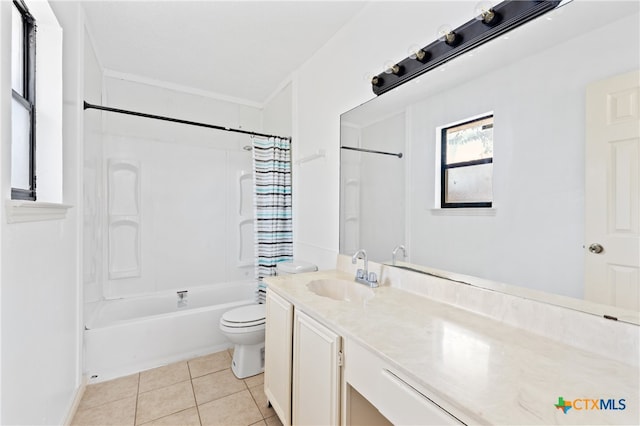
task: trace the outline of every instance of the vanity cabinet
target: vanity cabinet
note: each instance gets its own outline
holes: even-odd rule
[[[362,418],[375,418],[371,410],[366,410],[367,406],[375,409],[387,420],[393,424],[438,425],[459,425],[464,424],[431,400],[419,386],[405,378],[384,360],[352,340],[347,340],[345,347],[346,356],[344,373],[346,385],[347,400],[346,423],[362,424]],[[370,404],[350,404],[349,401],[358,401],[351,394],[354,388],[357,392],[356,396],[363,396]],[[380,419],[374,424],[386,424],[384,419]]]
[[[293,425],[338,425],[340,421],[340,411],[341,345],[341,337],[334,332],[302,312],[295,310],[294,318],[293,389]]]
[[[402,424],[437,425],[462,425],[458,419],[434,402],[420,386],[399,372],[387,361],[357,341],[349,337],[344,338],[324,324],[315,319],[272,290],[268,290],[266,298],[266,326],[264,390],[268,400],[284,425],[325,425],[356,424],[379,425]]]
[[[301,311],[295,309],[291,303],[268,289],[266,299],[265,362],[264,387],[266,396],[284,425],[311,425],[316,424],[336,425],[340,423],[341,353],[342,337]]]
[[[293,317],[294,308],[291,303],[271,291],[267,291],[266,302],[265,349],[264,391],[267,398],[274,410],[285,426],[291,424],[291,397]]]

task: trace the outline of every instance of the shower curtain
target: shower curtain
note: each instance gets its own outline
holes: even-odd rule
[[[255,243],[255,276],[258,281],[257,298],[259,303],[265,303],[266,285],[263,281],[264,277],[275,275],[276,264],[293,258],[291,174],[291,143],[290,139],[272,138],[265,139],[253,137],[254,188],[254,202],[255,210],[254,221]]]

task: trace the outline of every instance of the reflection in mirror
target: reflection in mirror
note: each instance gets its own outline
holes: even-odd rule
[[[609,207],[608,234],[618,232],[629,238],[622,255],[631,261],[608,260],[603,275],[584,272],[596,254],[586,249],[593,243],[602,243],[610,255],[614,253],[613,244],[595,240],[587,226],[591,212],[584,207],[594,189],[585,186],[585,175],[605,167],[600,175],[615,192],[602,202],[606,207],[613,197],[628,192],[638,198],[638,135],[625,135],[621,144],[610,143],[614,154],[595,155],[602,165],[584,164],[591,157],[586,146],[595,131],[589,129],[605,112],[585,115],[596,107],[586,105],[586,93],[601,82],[623,74],[633,77],[640,67],[639,2],[573,1],[420,77],[342,115],[341,120],[341,145],[404,153],[403,158],[341,150],[340,253],[352,254],[361,247],[368,251],[370,260],[391,263],[392,251],[399,243],[407,246],[407,262],[412,268],[458,274],[483,285],[638,323],[639,246],[638,201],[624,199]],[[490,111],[494,117],[492,207],[442,208],[440,189],[440,128]],[[638,119],[638,87],[612,91],[601,103],[611,105],[620,119]],[[605,170],[612,164],[617,165],[618,187]]]

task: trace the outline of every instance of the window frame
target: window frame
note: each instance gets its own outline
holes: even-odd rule
[[[447,170],[456,168],[467,167],[485,164],[493,164],[493,155],[489,158],[447,164],[447,131],[452,128],[488,119],[489,118],[494,119],[494,113],[487,113],[473,118],[441,127],[440,144],[441,157],[440,162],[440,208],[493,208],[493,201],[483,202],[446,202],[447,186],[447,180],[446,178]]]
[[[23,29],[23,38],[22,42],[23,50],[23,64],[22,68],[23,76],[23,95],[12,89],[12,97],[24,107],[30,113],[29,138],[29,189],[19,188],[11,188],[11,199],[18,200],[36,200],[36,118],[36,21],[29,11],[23,0],[13,0],[13,4],[17,9],[22,17]]]

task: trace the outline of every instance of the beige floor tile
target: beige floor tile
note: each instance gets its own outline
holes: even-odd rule
[[[246,378],[244,380],[248,388],[250,388],[255,387],[255,386],[264,384],[264,373],[262,373],[257,375]]]
[[[278,416],[276,415],[265,419],[266,425],[269,426],[283,426],[283,425]]]
[[[195,378],[192,381],[197,403],[199,405],[248,389],[242,380],[236,378],[230,369],[226,369],[218,372]]]
[[[94,407],[125,398],[130,397],[135,397],[138,392],[138,388],[139,374],[132,375],[116,379],[87,386],[81,401],[77,410],[83,410],[89,408]]]
[[[222,370],[230,368],[231,364],[231,358],[226,350],[205,356],[193,359],[188,362],[189,367],[192,379],[193,378],[201,376]]]
[[[263,420],[260,421],[255,423],[249,426],[266,426],[266,422]]]
[[[249,389],[251,394],[263,417],[266,418],[276,415],[275,411],[270,407],[268,405],[268,401],[264,391],[263,385],[260,384],[256,386]]]
[[[129,425],[134,426],[136,407],[136,396],[122,399],[99,406],[78,411],[72,421],[71,425],[85,426],[98,425],[105,426],[116,425],[120,426]]]
[[[254,402],[249,391],[247,390],[212,401],[203,405],[199,406],[200,417],[203,426],[216,425],[242,425],[247,426],[260,421],[262,417],[258,408]]]
[[[191,383],[188,379],[187,381],[178,383],[162,388],[139,394],[138,399],[136,418],[136,424],[142,424],[195,406],[195,400]]]
[[[177,413],[155,420],[149,423],[144,423],[145,426],[149,425],[158,426],[158,425],[173,426],[179,425],[182,426],[200,426],[200,420],[198,412],[196,407],[193,407],[186,410],[181,411]]]
[[[184,361],[146,371],[140,373],[140,381],[139,392],[141,393],[168,386],[180,382],[185,381],[190,379],[189,369],[186,361]]]

